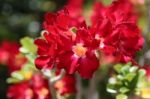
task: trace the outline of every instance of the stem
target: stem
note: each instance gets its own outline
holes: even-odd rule
[[[50,79],[51,83],[55,83],[57,81],[61,79],[65,76],[65,71],[66,70],[62,69],[60,74],[58,76],[54,77],[53,77]]]
[[[52,99],[57,99],[55,87],[54,89],[54,83],[58,81],[63,78],[65,74],[65,70],[63,68],[58,76],[54,76],[51,70],[42,70],[43,75],[47,77],[48,78],[49,88],[51,93]]]
[[[49,87],[51,94],[52,99],[57,99],[56,94],[56,92],[53,86],[53,84],[51,84],[51,81],[52,80],[48,79],[49,83]]]
[[[96,84],[97,86],[96,80],[97,82],[96,77],[94,77],[90,80],[90,84],[88,90],[87,98],[85,99],[100,99],[98,97],[98,93],[96,89]]]
[[[79,75],[77,73],[77,78],[76,76],[77,80],[77,85],[76,83],[77,90],[77,94],[76,99],[82,99],[83,89],[82,88],[81,79]]]

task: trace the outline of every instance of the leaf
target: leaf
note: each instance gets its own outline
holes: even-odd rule
[[[130,66],[126,64],[127,65],[125,65],[121,68],[121,72],[124,76],[125,75],[129,72]]]
[[[34,65],[34,63],[36,56],[32,54],[27,54],[25,55],[29,62]]]
[[[31,79],[31,78],[33,74],[33,72],[37,71],[37,69],[31,64],[27,63],[28,64],[25,64],[21,70],[16,71],[11,74],[11,78],[10,76],[7,80],[8,83],[16,83]]]
[[[135,71],[139,68],[137,66],[133,66],[128,70],[131,72],[137,72]]]
[[[16,84],[14,83],[19,83],[21,81],[15,78],[8,78],[7,80],[7,84],[8,82],[9,84],[12,83]]]
[[[118,80],[124,80],[124,76],[120,75],[118,75],[116,76]]]
[[[124,94],[121,94],[117,95],[116,99],[128,99],[128,96]]]
[[[142,69],[141,68],[138,72],[140,77],[144,76],[146,73],[146,71]]]
[[[111,84],[107,84],[107,92],[112,93],[117,93],[117,91],[115,89],[115,85]]]
[[[31,53],[35,54],[37,50],[37,48],[35,44],[34,45],[34,40],[28,37],[25,37],[21,39],[20,42],[22,46],[21,51],[24,53]]]
[[[118,73],[120,73],[121,72],[122,64],[116,64],[114,67],[115,71]]]
[[[24,65],[22,69],[24,71],[28,71],[32,70],[33,71],[37,71],[38,70],[35,66],[34,64],[28,63]]]
[[[119,91],[122,93],[126,93],[130,91],[129,90],[127,87],[121,87]]]
[[[24,79],[23,74],[21,71],[16,71],[14,72],[10,75],[14,78],[19,80],[23,80]]]
[[[125,79],[129,81],[129,82],[133,80],[133,79],[136,75],[136,73],[128,73],[127,75],[126,73]]]
[[[112,93],[117,93],[117,91],[113,89],[107,88],[107,92]]]
[[[111,4],[113,0],[102,0],[103,4],[106,5],[110,5]]]

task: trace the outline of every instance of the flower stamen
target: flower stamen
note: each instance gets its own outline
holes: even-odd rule
[[[86,53],[87,49],[82,45],[84,44],[79,44],[81,43],[77,44],[74,46],[73,45],[73,50],[74,54],[78,56],[79,57],[84,57]]]

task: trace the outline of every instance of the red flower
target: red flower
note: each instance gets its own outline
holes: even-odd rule
[[[13,56],[17,54],[18,52],[19,54],[19,50],[17,49],[19,49],[19,45],[15,43],[12,43],[8,41],[3,41],[0,47],[0,55],[1,53],[0,62],[2,64],[6,64],[8,60],[11,55]]]
[[[70,40],[70,42],[73,42],[70,48],[70,49],[67,50],[59,56],[59,59],[58,68],[65,68],[69,74],[71,74],[77,71],[79,72],[81,76],[85,78],[89,78],[93,76],[94,71],[96,71],[99,66],[99,62],[95,54],[95,51],[97,43],[96,43],[94,38],[92,34],[90,33],[93,33],[89,31],[87,27],[83,26],[81,26],[78,30],[76,34],[76,39],[74,40]]]
[[[50,94],[48,82],[45,78],[44,80],[44,77],[40,74],[36,74],[32,77],[31,82],[32,80],[31,84],[31,88],[32,87],[35,94],[34,98],[37,99],[51,99]]]
[[[72,75],[65,75],[61,80],[57,81],[54,85],[55,88],[58,92],[59,93],[62,95],[71,94],[75,94],[76,92],[76,80],[74,76]]]
[[[83,15],[82,17],[83,13],[83,6],[84,0],[76,0],[75,2],[72,0],[68,0],[68,2],[66,6],[67,10],[68,8],[69,15],[72,21],[69,23],[73,26],[78,26],[80,22],[82,22],[84,19]]]
[[[75,2],[71,0],[68,0],[67,6],[69,11],[69,14],[73,17],[81,16],[83,11],[83,6],[84,0],[78,0]]]
[[[33,91],[29,86],[28,82],[23,82],[21,83],[20,83],[10,86],[8,90],[7,97],[11,99],[32,99],[33,97]]]
[[[19,44],[15,43],[12,43],[8,41],[3,41],[0,47],[0,57],[1,55],[0,59],[0,63],[3,64],[7,65],[10,73],[14,71],[19,70],[23,65],[24,64],[25,64],[27,60],[26,59],[24,56],[19,53],[19,46],[20,48]]]
[[[70,16],[68,14],[68,10],[65,9],[60,11],[56,14],[54,13],[46,13],[45,16],[45,20],[43,24],[44,29],[48,31],[49,32],[54,33],[63,31],[68,29],[70,18]]]
[[[32,78],[31,80],[15,84],[10,86],[8,90],[7,97],[11,99],[51,99],[48,85],[48,81],[43,78],[42,75],[38,74],[35,74]]]
[[[99,23],[98,22],[98,21],[103,19],[105,16],[105,12],[106,14],[107,7],[105,7],[102,3],[98,2],[96,2],[95,4],[94,2],[93,8],[93,12],[91,18],[92,24],[93,26]]]
[[[86,78],[90,78],[95,70],[98,68],[99,64],[99,62],[95,54],[95,46],[93,49],[93,46],[97,45],[95,44],[95,40],[93,35],[87,27],[83,23],[79,28],[75,28],[77,29],[77,33],[76,34],[72,31],[71,30],[72,27],[69,26],[68,19],[66,22],[62,21],[63,31],[60,25],[56,25],[58,24],[57,21],[54,21],[50,22],[50,20],[56,18],[55,20],[60,16],[66,17],[64,13],[58,13],[57,17],[52,15],[51,17],[46,17],[46,20],[49,20],[49,23],[52,23],[54,25],[47,25],[47,27],[53,27],[53,29],[45,28],[48,32],[43,34],[45,39],[37,39],[35,42],[35,43],[38,47],[38,54],[39,56],[35,61],[36,66],[41,69],[42,68],[48,67],[52,68],[54,65],[55,64],[59,69],[64,68],[66,69],[67,73],[72,74],[77,71],[79,72],[82,77]],[[53,31],[56,30],[57,32]],[[62,20],[64,19],[63,17]]]
[[[115,2],[110,6],[108,7],[104,7],[102,6],[97,4],[96,6],[102,11],[102,13],[98,12],[91,18],[96,18],[94,19],[100,22],[97,22],[93,21],[93,26],[95,29],[96,34],[97,32],[97,38],[100,42],[100,46],[99,44],[100,50],[101,52],[107,55],[113,56],[114,59],[115,57],[121,61],[119,62],[126,62],[131,61],[134,57],[135,53],[141,49],[144,41],[143,36],[142,38],[140,30],[137,26],[136,23],[137,19],[137,15],[133,12],[132,7],[132,6],[128,1],[124,0],[120,0]],[[96,11],[98,11],[97,9]],[[133,46],[134,44],[134,48]]]

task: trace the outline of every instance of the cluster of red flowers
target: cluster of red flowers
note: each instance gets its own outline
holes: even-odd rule
[[[141,36],[141,32],[137,26],[136,24],[138,16],[137,16],[135,12],[132,12],[135,10],[130,10],[134,8],[133,7],[127,0],[120,0],[116,2],[115,2],[109,7],[107,8],[100,4],[99,3],[95,4],[95,11],[92,17],[92,25],[96,27],[96,30],[95,30],[99,36],[102,40],[100,41],[101,47],[100,46],[101,51],[108,55],[115,56],[113,57],[117,58],[117,61],[124,62],[128,62],[133,60],[135,53],[141,49],[144,41],[143,37]],[[97,22],[98,21],[100,22]]]
[[[0,60],[0,64],[3,64],[8,66],[9,72],[10,73],[17,70],[22,69],[20,68],[24,65],[22,64],[25,64],[27,60],[23,55],[19,53],[19,46],[20,48],[19,44],[8,41],[3,41],[1,45],[0,46],[0,57],[1,55]]]
[[[32,77],[28,80],[23,81],[12,85],[8,88],[7,97],[11,99],[51,99],[51,95],[50,92],[51,94],[49,87],[49,83],[47,79],[46,78],[45,79],[43,75],[39,73],[36,73],[32,75]],[[75,87],[76,80],[74,76],[69,75],[65,75],[61,80],[59,80],[53,85],[56,90],[57,93],[64,96],[65,95],[75,94],[76,92],[76,85]]]
[[[133,12],[133,8],[131,4],[130,4],[128,0],[119,0],[114,2],[109,6],[104,6],[100,3],[96,3],[94,6],[94,10],[91,16],[91,20],[92,25],[87,26],[85,21],[79,19],[84,18],[78,14],[72,14],[71,10],[67,7],[62,10],[55,13],[46,13],[45,18],[43,25],[44,29],[43,34],[43,38],[35,39],[35,43],[38,47],[38,56],[35,61],[36,67],[40,69],[46,69],[46,68],[50,69],[55,68],[59,70],[64,68],[68,74],[73,74],[77,72],[84,78],[91,78],[94,72],[99,68],[101,61],[99,57],[101,54],[100,53],[105,54],[102,56],[109,56],[113,57],[115,61],[120,62],[127,62],[132,61],[136,52],[140,50],[142,46],[144,41],[139,28],[138,27],[136,22],[137,20],[137,15]]]
[[[29,81],[25,81],[17,84],[15,84],[9,87],[7,95],[8,98],[13,99],[51,99],[51,97],[48,85],[48,81],[46,79],[45,80],[41,74],[35,74]]]

